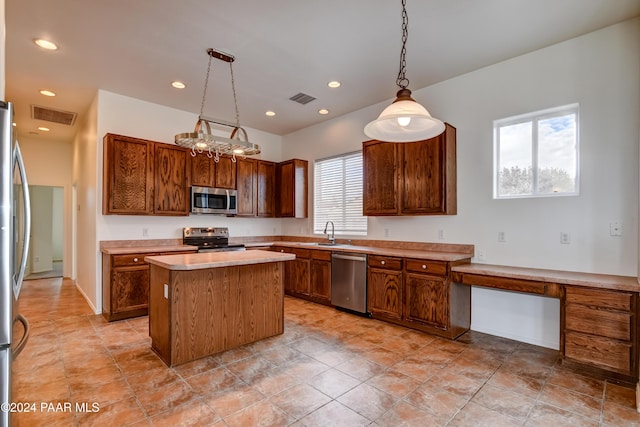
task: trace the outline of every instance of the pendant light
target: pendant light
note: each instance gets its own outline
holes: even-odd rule
[[[440,134],[446,129],[443,122],[431,116],[425,108],[411,97],[411,91],[407,88],[409,81],[406,77],[406,44],[408,37],[408,16],[406,10],[406,0],[402,0],[402,45],[399,70],[396,83],[400,89],[397,93],[397,97],[393,103],[383,110],[377,119],[367,124],[364,129],[364,133],[370,138],[382,141],[393,142],[407,142],[418,141],[432,138]]]
[[[175,144],[184,147],[191,149],[191,155],[195,157],[197,153],[207,153],[207,156],[217,162],[221,154],[231,155],[234,162],[236,154],[242,156],[260,154],[259,146],[248,141],[247,133],[240,125],[239,115],[232,63],[236,59],[231,55],[209,48],[207,52],[209,59],[201,105],[200,113],[193,132],[183,133],[175,135]],[[230,63],[231,82],[235,108],[236,119],[234,123],[203,116],[212,59],[214,58]],[[229,138],[212,134],[211,130],[212,126],[231,128],[231,133]]]

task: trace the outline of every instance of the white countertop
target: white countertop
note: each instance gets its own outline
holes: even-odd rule
[[[214,268],[275,262],[286,261],[296,259],[294,254],[260,250],[251,250],[249,251],[236,251],[216,252],[185,254],[150,256],[145,257],[145,261],[150,264],[155,265],[171,270],[192,270]]]

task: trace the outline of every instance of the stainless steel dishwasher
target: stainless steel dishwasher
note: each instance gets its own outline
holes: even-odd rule
[[[331,275],[331,303],[336,306],[367,315],[367,256],[363,254],[340,253],[332,252]]]

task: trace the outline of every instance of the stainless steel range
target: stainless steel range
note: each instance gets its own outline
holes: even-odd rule
[[[227,227],[221,227],[195,228],[187,227],[183,229],[183,244],[198,247],[198,252],[244,251],[245,247],[244,244],[229,244],[229,232]]]

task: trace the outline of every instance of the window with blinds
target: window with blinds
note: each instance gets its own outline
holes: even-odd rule
[[[367,235],[367,217],[363,216],[363,166],[362,151],[342,155],[315,161],[314,168],[314,233],[323,233],[327,221],[332,221],[335,225],[335,234],[356,235]]]

